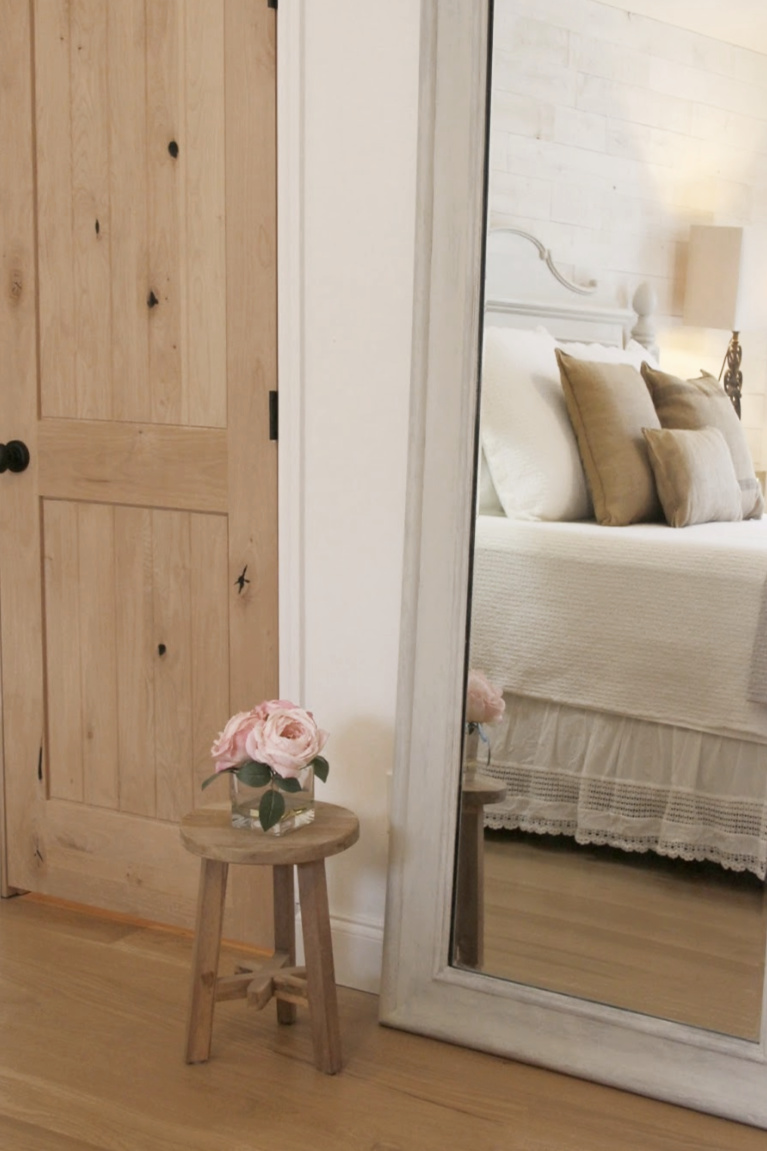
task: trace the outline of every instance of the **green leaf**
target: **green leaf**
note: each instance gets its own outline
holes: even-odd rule
[[[281,794],[277,790],[271,789],[264,793],[261,799],[259,807],[259,821],[264,831],[268,831],[273,826],[280,820],[285,810],[285,802]]]
[[[329,763],[323,756],[316,756],[313,762],[315,776],[323,782],[327,780],[329,772]]]
[[[293,777],[283,777],[278,773],[274,772],[274,783],[283,791],[291,793],[295,793],[302,790],[301,785],[298,779]]]
[[[270,782],[272,775],[271,769],[265,764],[253,761],[249,761],[238,768],[234,773],[239,781],[248,786],[256,788],[262,787],[266,785]]]
[[[224,774],[229,772],[220,771],[222,772],[217,772],[207,778],[202,782],[201,787],[203,790],[208,787],[211,783],[220,778]]]

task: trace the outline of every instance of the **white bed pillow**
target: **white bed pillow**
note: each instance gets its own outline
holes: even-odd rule
[[[547,331],[489,327],[485,331],[482,373],[481,419],[481,439],[490,474],[504,512],[511,518],[574,521],[591,518],[592,510],[576,441],[566,409],[555,356],[556,342]]]
[[[631,339],[624,348],[596,343],[588,343],[570,342],[562,340],[557,341],[557,346],[563,351],[577,359],[598,363],[616,363],[629,364],[639,370],[643,362],[647,362],[654,367],[658,366],[655,360],[645,348],[635,340]]]
[[[555,353],[557,346],[576,358],[597,363],[625,363],[638,369],[649,358],[646,349],[632,339],[625,348],[595,343],[557,341],[543,326],[533,330],[488,326],[485,330],[482,381],[481,439],[488,470],[504,513],[511,518],[556,521],[577,521],[593,518],[593,508],[575,435],[565,404]]]

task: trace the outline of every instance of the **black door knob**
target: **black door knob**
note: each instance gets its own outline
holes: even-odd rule
[[[5,444],[0,444],[0,473],[9,470],[16,473],[23,472],[27,467],[30,461],[30,453],[23,441],[13,440]]]

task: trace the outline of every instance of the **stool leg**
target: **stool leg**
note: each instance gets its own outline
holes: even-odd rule
[[[186,1063],[206,1062],[210,1052],[224,906],[228,868],[228,864],[202,857],[197,910],[196,931],[193,951],[191,991],[187,1033]]]
[[[274,922],[274,934],[275,950],[286,952],[289,957],[288,966],[295,966],[296,962],[294,877],[293,872],[293,865],[274,865],[273,870]],[[284,1024],[293,1024],[297,1016],[297,1005],[276,1000],[277,1022]]]
[[[297,865],[307,978],[307,985],[315,1063],[317,1068],[329,1074],[336,1074],[342,1066],[340,1035],[324,860]]]

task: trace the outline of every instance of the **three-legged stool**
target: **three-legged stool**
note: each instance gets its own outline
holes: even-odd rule
[[[297,1004],[309,1006],[315,1065],[330,1075],[341,1069],[341,1050],[324,859],[352,846],[359,837],[358,817],[343,807],[316,802],[314,823],[280,837],[231,826],[229,810],[200,809],[183,817],[180,830],[182,842],[189,851],[202,857],[193,959],[191,993],[187,1032],[186,1061],[192,1064],[209,1059],[215,1001],[243,997],[259,1009],[275,997],[280,1023],[294,1023]],[[233,976],[217,976],[227,876],[229,864],[267,865],[273,870],[275,957],[257,969],[242,964]],[[296,968],[293,866],[297,869],[306,967]]]

